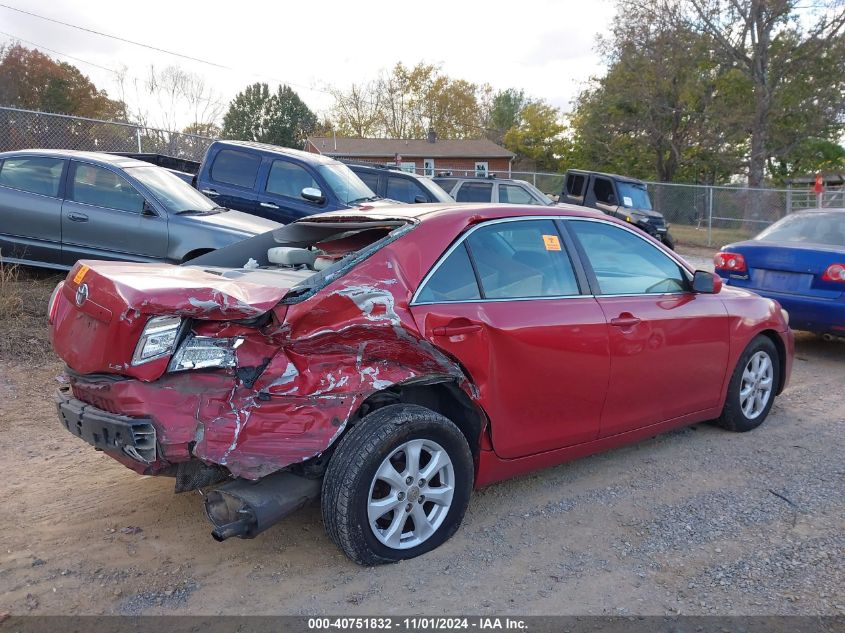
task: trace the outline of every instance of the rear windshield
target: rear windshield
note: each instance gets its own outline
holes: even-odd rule
[[[303,299],[349,270],[384,246],[397,239],[413,228],[414,224],[405,219],[353,218],[310,219],[298,221],[199,257],[185,264],[221,268],[259,270],[268,273],[261,283],[272,283],[273,273],[278,273],[278,285],[290,287],[292,278],[299,280],[284,299],[286,303]]]
[[[753,239],[760,241],[775,242],[804,243],[845,247],[845,212],[818,212],[798,213],[787,216],[766,229]]]

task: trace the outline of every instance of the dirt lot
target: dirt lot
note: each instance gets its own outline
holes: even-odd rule
[[[61,366],[48,350],[41,318],[53,277],[27,274],[20,288],[32,310],[0,324],[4,342],[0,350],[0,457],[5,470],[0,500],[6,527],[0,535],[0,614],[149,614],[485,613],[578,614],[844,614],[845,610],[845,471],[841,448],[845,430],[845,343],[826,343],[811,335],[799,335],[793,381],[762,428],[739,436],[703,424],[497,485],[474,494],[463,528],[443,548],[414,561],[369,570],[350,563],[325,536],[316,504],[252,541],[213,542],[198,493],[172,494],[173,480],[140,477],[59,429],[51,398]],[[654,398],[672,396],[661,392],[656,377]]]

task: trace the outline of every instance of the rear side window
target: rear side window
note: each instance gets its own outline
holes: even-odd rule
[[[0,167],[0,185],[32,193],[58,198],[64,161],[60,159],[33,157],[25,157],[23,158],[7,158]]]
[[[274,160],[271,167],[266,188],[267,193],[294,198],[301,198],[302,189],[309,188],[320,189],[319,185],[306,169],[299,165],[285,160]]]
[[[211,178],[215,181],[226,184],[252,189],[261,163],[261,157],[250,153],[234,150],[224,149],[219,152],[215,158],[211,170]]]
[[[570,224],[582,246],[599,284],[601,294],[655,294],[684,292],[687,287],[686,277],[677,263],[653,245],[623,228],[600,222],[572,220]]]
[[[111,209],[139,213],[143,212],[144,200],[142,195],[120,175],[106,169],[93,165],[78,163],[73,163],[73,170],[68,199],[81,203]]]
[[[585,176],[580,174],[569,174],[566,178],[566,193],[571,196],[575,197],[579,197],[583,196],[585,180]]]
[[[477,270],[483,297],[489,299],[510,299],[566,296],[580,294],[574,271],[554,222],[550,220],[525,220],[495,224],[475,230],[466,240]]]
[[[464,182],[460,187],[455,198],[457,202],[491,202],[492,196],[492,183],[470,182]]]
[[[442,263],[423,288],[416,300],[421,303],[438,303],[454,301],[469,301],[481,299],[475,275],[467,253],[465,242],[459,245]]]
[[[387,183],[386,197],[395,200],[411,204],[414,203],[417,196],[422,196],[427,202],[428,198],[427,193],[415,182],[409,178],[401,178],[394,176],[388,176]]]

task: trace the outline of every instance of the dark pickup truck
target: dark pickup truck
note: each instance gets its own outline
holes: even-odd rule
[[[156,154],[121,154],[168,168],[222,206],[284,223],[319,212],[385,204],[358,176],[343,163],[318,154],[253,142],[220,140],[210,144],[202,163]]]
[[[673,250],[675,245],[664,216],[653,209],[645,183],[639,180],[612,174],[571,169],[566,171],[563,189],[559,201],[596,209],[632,224],[656,238]]]

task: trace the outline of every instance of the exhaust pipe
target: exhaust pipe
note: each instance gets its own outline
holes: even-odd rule
[[[256,481],[240,479],[230,482],[207,493],[205,497],[205,513],[214,526],[212,537],[219,542],[235,536],[242,538],[252,538],[303,506],[320,495],[321,479],[308,479],[283,471],[268,476]]]

